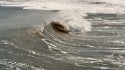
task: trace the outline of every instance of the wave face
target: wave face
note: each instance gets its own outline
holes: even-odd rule
[[[89,70],[124,70],[125,68],[125,20],[124,1],[122,0],[104,0],[106,1],[98,0],[34,0],[1,0],[0,3],[0,59],[0,70],[84,70],[82,69]]]
[[[22,6],[26,6],[26,7],[24,7],[24,9],[37,9],[37,10],[60,10],[58,13],[59,16],[53,19],[53,21],[59,21],[61,24],[65,25],[65,27],[67,27],[67,29],[69,29],[70,30],[70,32],[84,32],[84,31],[88,31],[91,30],[91,23],[87,22],[86,20],[83,19],[83,17],[84,15],[81,14],[86,14],[83,12],[81,13],[81,11],[80,8],[83,8],[80,6],[81,5],[76,3],[77,1],[60,1],[60,0],[58,1],[58,0],[55,0],[56,1],[48,0],[48,1],[40,1],[40,3],[39,3],[39,1],[28,1],[28,2],[24,2],[24,5],[22,4],[19,5],[19,6],[22,5]],[[72,5],[68,4],[67,2],[72,2]],[[10,3],[10,6],[14,6],[13,4],[11,4],[11,2],[9,2]],[[9,6],[9,5],[7,5],[6,4],[2,6],[5,6],[6,5],[6,6]],[[15,5],[15,6],[18,6],[17,4],[19,4],[20,2]],[[73,3],[76,3],[74,7]],[[14,2],[18,2],[18,1],[14,1]],[[37,3],[39,3],[39,5]],[[42,3],[41,5],[40,3]],[[71,9],[71,10],[68,10]],[[62,4],[62,3],[64,3]],[[50,22],[49,22],[50,23]]]
[[[52,20],[54,21],[58,21],[59,22],[63,25],[64,25],[66,29],[70,30],[70,32],[81,32],[90,31],[91,29],[91,23],[85,20],[81,14],[80,14],[78,10],[74,11],[76,10],[64,10],[60,11],[56,14],[58,15],[60,15]]]
[[[31,0],[7,0],[5,1],[0,1],[1,5],[4,6],[8,6],[23,7],[24,9],[28,9],[45,10],[61,10],[58,13],[59,16],[56,18],[52,20],[54,21],[58,21],[66,27],[72,32],[81,32],[90,31],[91,29],[91,23],[83,19],[83,16],[86,16],[86,13],[90,12],[93,13],[119,13],[117,12],[122,13],[125,11],[122,6],[124,3],[124,1],[122,1],[122,2],[118,0],[114,1],[101,1],[95,0],[93,1],[89,0],[91,1],[81,0],[62,0],[64,1],[60,0],[45,0],[47,1],[41,0],[35,0],[37,1]],[[120,2],[120,3],[117,4],[120,4],[122,5],[120,6],[114,5],[118,2]],[[112,7],[106,6],[108,5],[112,5]],[[99,4],[103,4],[101,5],[96,5],[96,3]],[[120,10],[115,10],[118,9]],[[92,5],[93,4],[95,5]]]

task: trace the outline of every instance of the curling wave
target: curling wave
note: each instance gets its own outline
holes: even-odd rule
[[[57,14],[58,16],[52,19],[52,22],[50,22],[55,29],[56,27],[56,30],[67,33],[72,32],[81,32],[90,31],[91,29],[91,23],[85,20],[81,14],[80,16],[80,13],[76,10],[77,11],[69,10],[61,10],[63,11],[58,11]]]
[[[90,1],[68,0],[62,0],[64,1],[58,0],[49,0],[45,1],[43,0],[39,0],[35,1],[31,0],[25,1],[27,0],[18,1],[20,0],[13,0],[9,1],[8,0],[4,1],[0,1],[0,5],[3,6],[8,6],[23,7],[23,9],[28,9],[45,10],[59,10],[61,11],[56,11],[56,12],[58,16],[51,18],[51,21],[49,21],[47,20],[48,23],[55,22],[59,22],[61,26],[64,26],[64,29],[70,30],[67,32],[83,32],[90,31],[91,29],[91,23],[85,20],[84,17],[85,15],[86,17],[86,13],[124,13],[125,11],[123,7],[122,7],[118,5],[114,5],[118,3],[111,1],[113,0],[109,1],[106,0],[104,4],[100,5],[98,5],[90,4],[91,0]],[[94,2],[99,2],[98,0],[94,0]],[[122,6],[123,6],[124,3],[122,1]],[[111,5],[111,7],[109,6],[106,5]],[[115,0],[118,2],[120,1]],[[60,29],[61,28],[57,27],[58,28]],[[120,9],[118,10],[115,9]]]

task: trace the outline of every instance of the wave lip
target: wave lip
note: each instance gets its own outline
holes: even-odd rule
[[[63,31],[68,33],[69,32],[81,32],[90,31],[91,29],[91,23],[90,23],[83,18],[86,14],[87,13],[125,13],[125,12],[124,8],[118,5],[118,4],[122,3],[120,2],[116,5],[115,6],[116,1],[115,4],[112,0],[111,2],[107,0],[103,2],[105,2],[105,4],[97,5],[99,4],[89,4],[85,3],[80,0],[80,2],[77,2],[77,0],[62,0],[64,1],[60,0],[45,0],[47,1],[41,0],[35,0],[37,1],[32,0],[28,1],[20,2],[17,1],[19,0],[16,0],[17,2],[14,2],[0,1],[0,4],[2,4],[2,6],[24,6],[23,9],[28,9],[45,10],[61,10],[56,14],[60,16],[55,19],[54,18],[54,22],[59,21],[59,22],[58,26],[57,24],[53,26],[56,26],[57,30],[63,30]],[[102,4],[102,1],[95,0],[93,2],[95,1],[95,3],[99,3],[101,2]],[[107,4],[107,3],[111,3],[112,4]],[[92,1],[90,0],[89,0],[90,2]],[[66,27],[66,32],[65,30]],[[13,0],[11,0],[13,1],[15,0]],[[117,9],[119,10],[116,10]],[[52,19],[53,21],[53,18]]]
[[[62,11],[58,11],[57,14],[58,16],[52,20],[55,22],[58,21],[60,23],[61,27],[65,28],[62,30],[66,29],[66,31],[74,33],[75,32],[84,32],[92,30],[91,29],[91,23],[87,21],[83,18],[85,16],[84,12],[83,14],[81,10],[60,10]],[[69,30],[71,31],[68,31]]]

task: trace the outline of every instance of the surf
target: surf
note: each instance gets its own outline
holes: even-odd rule
[[[63,26],[63,31],[68,30],[67,32],[73,33],[78,32],[86,32],[91,31],[91,23],[87,21],[87,20],[83,18],[88,15],[85,13],[123,13],[125,10],[120,6],[114,5],[115,3],[111,1],[105,1],[106,3],[99,5],[89,4],[91,1],[92,0],[88,1],[80,1],[80,2],[76,0],[63,0],[65,1],[57,0],[53,0],[55,1],[49,0],[46,1],[42,0],[32,1],[34,0],[27,1],[23,1],[13,0],[11,1],[0,1],[0,5],[3,6],[7,6],[11,7],[15,6],[18,7],[23,7],[23,9],[36,10],[51,10],[49,11],[58,10],[55,12],[57,16],[52,17],[48,20],[46,20],[47,23],[45,24],[50,24],[50,26],[52,22],[58,22],[60,23],[60,27],[59,26],[55,26],[55,28],[57,28],[58,32],[61,26],[62,28]],[[113,4],[112,7],[105,6],[108,4]],[[93,2],[98,2],[98,0],[94,0]],[[115,10],[118,9],[120,10]]]
[[[72,32],[70,33],[79,32],[84,32],[92,30],[91,29],[91,23],[87,21],[83,18],[83,15],[79,15],[81,14],[77,11],[69,10],[60,10],[62,11],[58,11],[57,14],[58,16],[52,19],[52,21],[50,22],[48,22],[54,26],[55,29],[56,27],[56,31],[57,30],[61,31],[60,30],[66,33]]]

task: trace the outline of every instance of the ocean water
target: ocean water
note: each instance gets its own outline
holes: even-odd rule
[[[41,0],[35,0],[37,1],[29,0],[0,0],[0,55],[0,70],[124,70],[125,68],[125,9],[124,11],[125,4],[123,0],[107,0],[103,1],[99,0],[61,0],[45,0],[47,1]],[[50,23],[53,21],[57,21],[61,23],[60,24],[65,26],[66,28],[70,30],[70,33],[64,33],[54,30]]]

